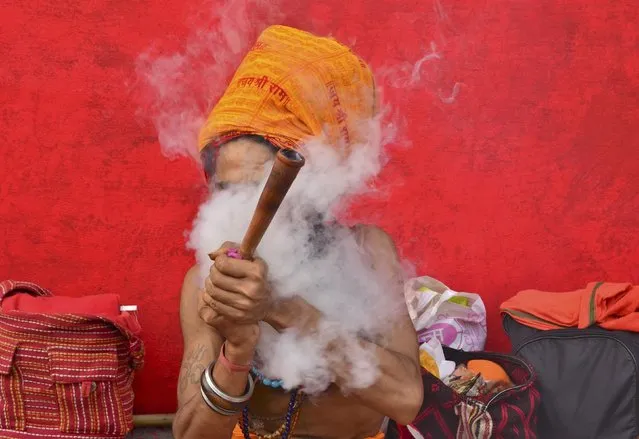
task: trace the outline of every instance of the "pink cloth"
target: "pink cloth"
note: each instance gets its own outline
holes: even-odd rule
[[[87,314],[99,316],[111,319],[120,316],[120,300],[118,295],[114,294],[102,294],[80,297],[66,297],[62,296],[48,297],[35,297],[28,294],[15,294],[6,298],[2,302],[2,310],[6,312],[11,311],[16,311],[28,313],[57,314]]]

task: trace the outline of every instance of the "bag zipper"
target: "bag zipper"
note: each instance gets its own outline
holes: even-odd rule
[[[492,360],[498,363],[501,360],[505,360],[517,363],[528,371],[530,377],[526,382],[501,391],[496,394],[485,403],[478,401],[472,397],[460,395],[462,401],[468,402],[481,405],[481,410],[478,415],[482,415],[491,407],[489,406],[509,392],[514,392],[530,385],[534,380],[536,376],[536,372],[532,368],[525,360],[516,356],[489,352],[481,352],[481,358],[487,360]],[[475,425],[476,419],[470,422],[471,428]]]
[[[552,335],[538,336],[528,340],[518,347],[515,353],[519,354],[520,350],[529,344],[544,339],[584,338],[599,337],[607,338],[617,342],[626,350],[633,362],[635,367],[635,377],[639,376],[639,370],[636,358],[632,352],[625,343],[611,336],[603,334],[582,334],[578,335],[576,334],[573,336],[563,337],[556,335]],[[524,362],[523,363],[531,374],[531,379],[525,383],[500,391],[489,400],[484,406],[482,413],[486,413],[492,404],[508,392],[512,392],[527,386],[533,378],[532,377],[534,373],[529,365]],[[635,393],[635,407],[637,407],[637,398],[639,395],[639,388]],[[579,332],[583,330],[575,330]],[[564,331],[571,331],[569,330],[561,330]],[[637,430],[637,429],[635,430],[634,436]]]
[[[627,345],[622,341],[610,335],[602,333],[588,334],[584,334],[582,329],[566,329],[564,330],[560,330],[565,336],[557,334],[541,335],[535,336],[525,341],[517,347],[515,354],[519,354],[520,351],[529,344],[535,342],[545,339],[563,339],[567,338],[571,339],[590,338],[604,338],[612,340],[620,344],[625,349],[632,359],[635,366],[635,371],[639,376],[639,366],[633,353]]]
[[[481,403],[483,407],[480,413],[482,415],[486,413],[493,403],[497,401],[507,393],[511,392],[515,392],[525,387],[529,386],[535,377],[535,373],[533,369],[523,360],[519,358],[513,357],[508,357],[502,356],[498,354],[493,354],[493,359],[502,358],[508,358],[509,361],[513,361],[512,358],[516,358],[528,371],[530,375],[530,377],[525,383],[508,388],[501,391],[496,394],[485,404]],[[475,423],[480,419],[478,417],[470,423],[472,429]]]
[[[487,411],[491,404],[506,393],[515,391],[527,386],[528,386],[533,379],[534,373],[530,367],[526,363],[526,367],[531,375],[531,377],[528,381],[524,383],[501,391],[494,395],[485,405],[484,412]]]
[[[518,357],[512,356],[502,355],[494,353],[483,353],[482,358],[488,360],[506,360],[512,362],[516,362],[525,367],[531,377],[526,382],[503,390],[494,395],[487,403],[481,403],[484,407],[483,411],[485,412],[490,406],[494,402],[505,394],[511,392],[515,391],[530,385],[534,380],[536,373],[526,361]]]

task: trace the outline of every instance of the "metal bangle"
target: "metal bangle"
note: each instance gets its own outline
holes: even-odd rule
[[[220,389],[216,384],[212,376],[212,371],[215,364],[214,360],[203,372],[201,382],[201,386],[204,390],[214,394],[222,400],[230,404],[233,408],[242,409],[246,402],[248,402],[254,391],[255,383],[253,378],[249,373],[247,376],[248,380],[244,395],[237,397],[229,395]]]
[[[226,417],[234,416],[240,413],[240,411],[231,411],[218,406],[209,399],[203,387],[201,385],[200,389],[202,398],[207,406],[212,410],[223,416],[228,416]]]

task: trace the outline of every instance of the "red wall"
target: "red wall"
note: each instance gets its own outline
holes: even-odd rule
[[[523,288],[574,289],[596,279],[639,282],[639,180],[639,149],[637,119],[639,112],[639,10],[633,1],[415,1],[331,0],[293,4],[282,6],[282,22],[325,34],[331,33],[349,43],[377,68],[386,85],[386,100],[403,118],[403,148],[394,150],[380,181],[391,185],[386,197],[363,202],[357,213],[378,222],[395,237],[404,257],[414,262],[419,273],[435,276],[454,288],[482,294],[489,311],[489,349],[508,349],[496,311],[501,301]],[[161,54],[182,49],[188,33],[189,16],[201,6],[174,1],[84,0],[25,0],[4,5],[0,20],[0,277],[35,281],[64,296],[118,291],[126,303],[139,305],[147,351],[147,366],[137,379],[139,412],[174,411],[174,392],[181,347],[177,313],[181,278],[193,260],[184,247],[184,235],[202,197],[200,172],[186,159],[167,161],[161,154],[153,127],[136,113],[134,64],[137,56],[153,44]],[[436,43],[441,59],[424,62],[418,79],[410,81],[411,68],[430,51],[431,40]],[[449,96],[456,82],[458,93],[453,103],[443,102],[439,95]]]

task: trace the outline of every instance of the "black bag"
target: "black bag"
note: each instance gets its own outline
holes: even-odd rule
[[[534,368],[538,377],[537,386],[541,395],[541,403],[538,413],[538,435],[542,439],[637,439],[639,435],[639,371],[637,361],[639,357],[639,334],[625,331],[610,331],[595,326],[585,329],[538,330],[521,324],[505,314],[503,325],[512,343],[513,353],[527,360]]]

